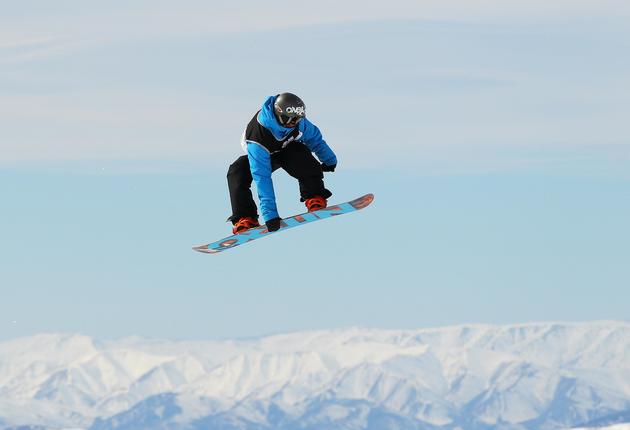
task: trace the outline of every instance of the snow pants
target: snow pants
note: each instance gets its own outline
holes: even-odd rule
[[[299,142],[293,142],[284,149],[271,154],[272,172],[282,167],[291,177],[298,179],[301,201],[316,196],[327,198],[333,194],[324,187],[321,165],[306,146]],[[242,217],[258,218],[257,207],[252,196],[251,185],[253,180],[247,155],[243,155],[230,165],[227,175],[227,179],[232,209],[232,215],[227,219],[233,223]]]

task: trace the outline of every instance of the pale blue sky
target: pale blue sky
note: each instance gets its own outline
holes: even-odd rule
[[[512,2],[508,8],[491,1],[472,7],[466,2],[417,2],[398,0],[360,8],[361,2],[322,2],[314,11],[305,6],[261,8],[255,1],[239,9],[227,2],[143,2],[111,2],[97,9],[79,2],[26,2],[4,8],[0,23],[0,234],[4,244],[0,251],[0,339],[46,331],[80,332],[105,337],[132,335],[193,338],[251,336],[273,332],[354,325],[409,328],[475,322],[503,323],[542,320],[629,319],[630,275],[630,56],[630,8],[620,2]],[[266,96],[286,90],[298,93],[340,159],[339,171],[326,177],[336,199],[344,201],[370,191],[377,195],[374,205],[363,212],[297,229],[217,255],[197,255],[189,247],[227,235],[229,208],[224,171],[240,153],[239,134]],[[282,216],[302,211],[293,181],[281,172],[274,176]]]

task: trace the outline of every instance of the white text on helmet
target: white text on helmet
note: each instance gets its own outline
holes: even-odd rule
[[[289,114],[295,114],[300,116],[304,116],[305,110],[303,106],[300,106],[292,107],[291,106],[286,108],[286,113]]]

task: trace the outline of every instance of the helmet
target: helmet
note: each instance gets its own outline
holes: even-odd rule
[[[305,115],[305,104],[299,97],[291,93],[282,93],[277,96],[274,105],[274,110],[279,123],[285,127],[295,127]]]

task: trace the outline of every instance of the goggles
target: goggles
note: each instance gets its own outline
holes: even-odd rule
[[[284,127],[291,128],[297,126],[297,125],[302,119],[302,117],[298,116],[294,116],[292,117],[280,114],[279,117],[280,122]]]

